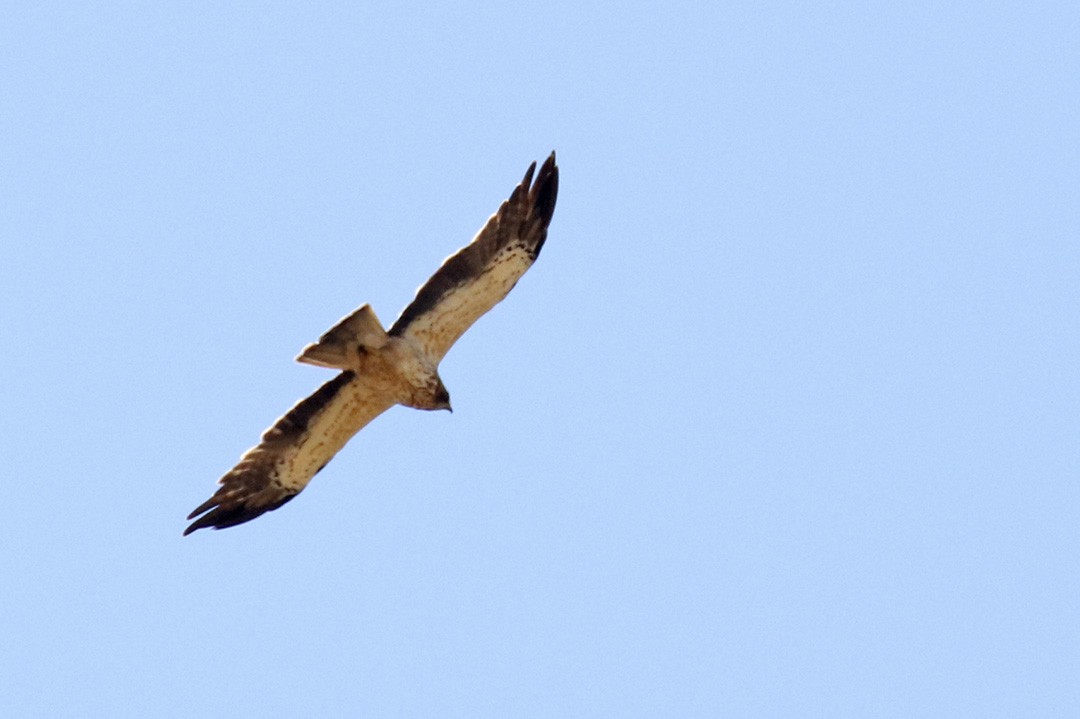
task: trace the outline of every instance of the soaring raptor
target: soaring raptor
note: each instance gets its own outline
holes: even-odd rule
[[[367,303],[343,319],[297,356],[298,361],[342,371],[292,408],[262,435],[260,443],[245,453],[237,465],[219,480],[220,488],[187,517],[194,520],[183,534],[207,527],[219,529],[241,524],[279,507],[295,497],[358,431],[395,404],[426,410],[451,409],[449,394],[438,374],[438,365],[450,348],[475,321],[502,300],[535,261],[543,246],[556,202],[559,175],[553,152],[533,179],[536,163],[531,164],[523,179],[470,243],[445,261],[387,332]]]

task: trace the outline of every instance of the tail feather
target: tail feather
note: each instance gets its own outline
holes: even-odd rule
[[[387,334],[371,307],[366,304],[361,307],[337,323],[316,342],[305,347],[297,358],[297,361],[319,366],[347,370],[358,368],[360,348],[370,350],[382,348],[388,340]]]

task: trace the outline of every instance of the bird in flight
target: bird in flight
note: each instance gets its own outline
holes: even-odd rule
[[[395,404],[426,410],[451,409],[449,394],[438,373],[438,365],[451,347],[474,322],[503,299],[534,262],[543,247],[556,202],[559,172],[552,152],[535,176],[536,162],[531,164],[522,181],[469,244],[446,260],[387,331],[367,303],[340,321],[296,357],[299,362],[340,370],[339,374],[293,407],[262,434],[260,443],[246,452],[237,465],[220,479],[217,491],[190,514],[184,536],[204,527],[220,529],[241,524],[278,508],[295,497],[358,431]]]

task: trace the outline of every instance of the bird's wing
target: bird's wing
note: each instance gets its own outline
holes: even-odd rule
[[[503,299],[537,258],[544,243],[555,206],[558,187],[558,170],[553,152],[541,167],[534,183],[535,162],[530,166],[523,180],[481,230],[471,243],[447,259],[438,270],[419,290],[415,298],[393,325],[388,334],[412,339],[437,364],[458,338],[481,316]]]
[[[395,403],[352,371],[343,371],[308,397],[298,403],[263,434],[259,444],[246,452],[236,466],[219,480],[220,487],[213,496],[188,515],[189,520],[199,517],[184,531],[185,536],[200,528],[211,527],[219,529],[243,523],[283,505],[304,489],[314,475],[324,467],[355,433]]]

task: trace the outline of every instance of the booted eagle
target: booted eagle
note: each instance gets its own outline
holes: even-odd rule
[[[559,175],[553,152],[541,167],[534,183],[535,162],[530,166],[522,181],[470,243],[445,261],[387,332],[367,303],[340,321],[297,357],[298,361],[342,371],[290,410],[262,435],[260,443],[245,453],[237,465],[219,480],[220,488],[187,517],[192,521],[183,534],[207,527],[219,529],[241,524],[278,508],[296,496],[358,431],[395,404],[426,410],[451,409],[449,394],[438,374],[438,365],[450,348],[474,322],[504,298],[539,256],[555,206]]]

